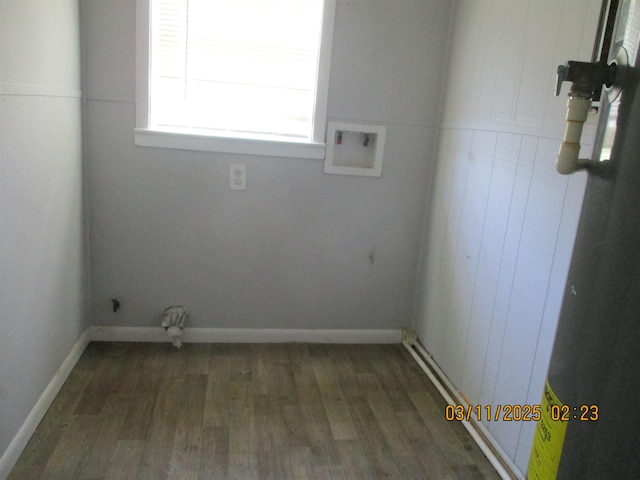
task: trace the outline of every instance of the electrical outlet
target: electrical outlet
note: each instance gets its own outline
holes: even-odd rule
[[[230,188],[232,190],[246,190],[247,165],[231,164],[230,167],[230,178],[229,176]]]

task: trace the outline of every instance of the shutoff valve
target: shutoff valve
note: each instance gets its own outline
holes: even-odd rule
[[[601,62],[594,63],[573,61],[569,61],[565,64],[558,66],[555,93],[557,97],[560,93],[564,81],[572,82],[567,105],[567,123],[564,138],[557,157],[556,168],[560,174],[570,174],[587,167],[590,159],[579,159],[580,144],[583,127],[591,107],[591,102],[600,100],[602,87],[612,85],[615,79],[616,71],[615,64],[605,64]]]

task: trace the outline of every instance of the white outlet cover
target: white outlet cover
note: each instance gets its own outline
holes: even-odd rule
[[[230,167],[229,185],[231,190],[246,190],[247,166],[239,164],[231,164]]]

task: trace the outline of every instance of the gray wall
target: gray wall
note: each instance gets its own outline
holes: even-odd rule
[[[555,159],[564,129],[567,86],[561,97],[553,97],[555,66],[570,59],[589,61],[599,12],[600,0],[579,1],[533,0],[528,1],[460,0],[456,4],[442,126],[439,136],[434,194],[425,230],[424,261],[416,301],[415,327],[419,336],[457,389],[474,405],[534,405],[540,403],[585,186],[585,173],[564,178],[555,172]],[[486,427],[519,468],[526,471],[535,422],[489,422],[483,418]],[[595,118],[587,129],[587,138],[593,135]],[[590,156],[590,148],[583,148],[582,156]]]
[[[25,0],[2,0],[0,7],[0,302],[2,306],[0,337],[0,458],[85,327],[81,179],[81,148],[79,30],[77,2],[70,0],[33,1]]]
[[[135,83],[135,2],[131,0],[85,0],[81,1],[86,110],[85,137],[89,171],[92,301],[91,314],[93,325],[157,326],[163,309],[173,303],[183,303],[190,312],[192,327],[388,329],[410,324],[424,210],[435,134],[451,2],[444,0],[338,0],[328,106],[329,119],[386,125],[388,129],[382,179],[323,174],[323,161],[193,152],[133,146]],[[230,163],[242,163],[248,165],[248,190],[229,191],[228,181]],[[119,297],[123,308],[114,315],[109,298]]]

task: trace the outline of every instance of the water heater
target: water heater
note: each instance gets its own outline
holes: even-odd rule
[[[640,479],[640,400],[640,54],[640,0],[604,0],[601,21],[592,62],[570,62],[558,68],[558,83],[571,82],[570,98],[579,97],[601,111],[594,151],[590,159],[571,158],[566,163],[567,152],[559,154],[559,168],[564,174],[583,167],[589,174],[584,202],[545,387],[542,393],[542,417],[537,424],[528,470],[528,479]],[[569,125],[565,143],[576,143],[576,125]],[[569,113],[568,123],[576,121]]]

